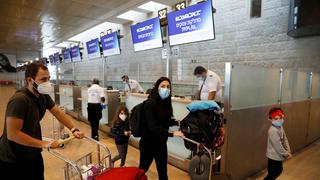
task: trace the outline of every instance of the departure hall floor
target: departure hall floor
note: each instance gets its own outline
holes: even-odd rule
[[[278,179],[285,180],[313,180],[320,179],[320,141],[319,140],[298,153],[294,154],[294,157],[284,163],[284,171]],[[47,150],[43,150],[43,154],[45,166],[45,179],[50,180],[59,180],[64,179],[63,169],[64,165],[63,162],[47,152]],[[12,86],[0,86],[0,135],[3,132],[4,118],[5,111],[8,100],[13,94],[15,90]],[[74,142],[67,144],[65,148],[60,151],[63,152],[69,157],[74,157],[80,154],[93,151],[96,146],[91,146],[75,144],[77,140]],[[168,164],[168,175],[170,180],[186,180],[190,179],[188,173]],[[51,114],[47,113],[41,123],[42,127],[42,135],[48,137],[52,137],[52,128],[53,124]],[[126,166],[138,166],[139,160],[139,150],[133,147],[129,146],[129,148],[126,162]],[[113,139],[100,132],[100,142],[104,143],[111,151],[112,156],[116,155],[117,151]],[[90,129],[88,125],[82,122],[73,119],[74,124],[87,135],[90,135]],[[154,161],[147,174],[148,178],[152,180],[157,180],[157,173]],[[247,179],[262,179],[266,174],[266,170],[265,170],[252,177]],[[114,165],[119,167],[119,161]]]

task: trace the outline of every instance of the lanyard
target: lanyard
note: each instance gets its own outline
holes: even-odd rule
[[[204,79],[199,91],[199,96],[201,93],[202,89],[207,77],[204,78],[206,79]]]

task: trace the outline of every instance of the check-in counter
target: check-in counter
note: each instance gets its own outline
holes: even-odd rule
[[[59,85],[59,91],[55,93],[58,94],[59,94],[59,101],[60,106],[64,107],[65,108],[68,110],[72,110],[72,112],[74,108],[73,101],[73,86],[67,85]]]
[[[175,137],[170,138],[169,136],[167,144],[169,157],[168,158],[168,162],[182,169],[187,169],[187,162],[190,155],[190,151],[184,147],[184,142],[181,138]],[[182,120],[189,112],[186,108],[186,105],[190,103],[192,101],[191,100],[172,97],[172,103],[174,118],[178,120]],[[136,105],[142,102],[147,99],[148,95],[146,94],[130,93],[127,95],[126,102],[126,107],[130,110]],[[135,146],[137,147],[138,145],[139,138],[136,138],[132,136],[130,138],[130,143]],[[169,131],[171,131],[178,130],[178,126],[174,126],[169,129]]]

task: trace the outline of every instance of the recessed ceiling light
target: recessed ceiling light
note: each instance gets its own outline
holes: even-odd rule
[[[142,13],[132,10],[130,10],[116,17],[119,18],[129,20],[134,21],[137,17],[145,15],[146,14]]]
[[[148,2],[138,7],[140,9],[142,9],[150,11],[156,11],[164,8],[167,7],[166,5],[159,3],[151,1]]]

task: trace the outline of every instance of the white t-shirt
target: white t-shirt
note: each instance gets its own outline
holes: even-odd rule
[[[98,85],[96,84],[92,84],[90,88],[89,87],[87,91],[88,93],[88,103],[101,103],[101,98],[104,97],[105,97],[104,89]]]
[[[135,80],[131,79],[128,83],[125,83],[125,91],[129,91],[133,93],[144,92],[143,88],[141,87],[139,83]]]
[[[199,81],[199,85],[198,90],[200,90],[201,88],[200,96],[200,100],[208,100],[209,92],[217,91],[216,92],[215,99],[213,100],[218,101],[222,101],[222,95],[221,84],[221,80],[219,76],[215,73],[209,70],[207,72],[207,76],[203,84],[203,80]],[[202,89],[201,89],[202,83],[203,85]]]

